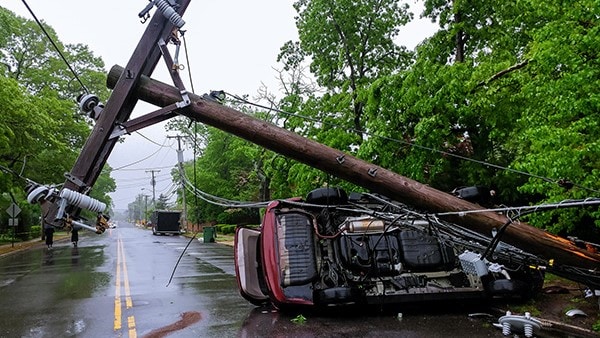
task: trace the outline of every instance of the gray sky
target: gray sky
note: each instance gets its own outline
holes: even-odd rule
[[[291,0],[226,0],[214,1],[192,0],[184,16],[187,44],[195,91],[199,94],[221,89],[233,94],[254,96],[263,83],[271,93],[279,93],[279,87],[274,68],[281,68],[275,61],[280,48],[287,40],[297,40],[294,18],[296,14]],[[53,27],[63,43],[80,43],[88,45],[95,55],[102,57],[108,70],[115,64],[125,66],[147,25],[141,23],[137,15],[149,2],[145,0],[105,0],[97,1],[75,0],[26,0],[38,18]],[[168,138],[164,125],[160,124],[141,130],[142,136],[135,134],[124,137],[124,141],[116,146],[108,160],[109,165],[116,170],[111,175],[117,182],[117,191],[111,194],[115,210],[126,209],[138,194],[152,195],[151,175],[147,170],[161,170],[156,173],[156,196],[169,193],[172,189],[170,170],[177,163],[176,141]],[[403,29],[398,42],[411,48],[437,29],[428,20],[418,20]],[[33,19],[21,0],[1,0],[0,5],[27,19]],[[152,77],[167,83],[172,83],[161,60]],[[143,115],[159,108],[140,102],[131,117]],[[181,74],[187,87],[191,91],[186,68]],[[189,160],[193,157],[191,151],[185,151],[183,160]],[[414,9],[417,19],[421,9]],[[414,0],[408,0],[410,5],[414,7]]]

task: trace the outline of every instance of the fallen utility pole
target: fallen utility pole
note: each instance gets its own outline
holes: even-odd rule
[[[383,168],[356,158],[337,150],[301,136],[262,120],[256,119],[231,108],[203,99],[196,95],[190,94],[191,105],[180,109],[177,113],[235,135],[263,147],[328,173],[395,200],[433,213],[455,211],[478,210],[479,206],[400,175]],[[559,265],[566,265],[595,270],[600,267],[600,255],[579,248],[569,241],[524,223],[514,223],[508,227],[502,240],[533,254]],[[137,98],[160,107],[166,107],[182,100],[179,89],[142,75],[133,91]],[[498,229],[509,221],[505,216],[491,212],[466,213],[462,216],[448,216],[443,219],[463,226],[489,237],[493,229]],[[114,66],[108,74],[107,85],[112,89],[126,73],[122,67]],[[176,114],[172,111],[163,111],[151,116],[153,122],[169,119]],[[143,117],[125,122],[122,127],[135,129],[139,126],[147,123]]]

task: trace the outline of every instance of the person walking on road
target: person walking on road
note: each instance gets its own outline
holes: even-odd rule
[[[47,244],[48,249],[52,248],[53,243],[53,239],[54,227],[50,225],[44,225],[45,240],[46,246]]]
[[[78,243],[78,228],[75,227],[71,229],[71,242],[73,243],[74,247],[77,247]]]

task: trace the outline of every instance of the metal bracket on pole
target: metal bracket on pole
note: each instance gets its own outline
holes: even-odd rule
[[[158,46],[169,71],[171,77],[175,86],[179,89],[182,100],[142,116],[116,125],[108,139],[114,139],[146,127],[174,117],[177,113],[175,111],[186,107],[190,105],[191,101],[188,93],[179,74],[179,65],[172,58],[166,44],[165,40],[161,38],[158,42]],[[177,58],[180,42],[174,29],[170,39],[177,45],[176,58]]]
[[[80,188],[85,188],[86,192],[89,188],[82,180],[68,172],[67,171],[64,175],[65,178],[76,185]]]
[[[170,54],[165,41],[163,39],[159,39],[158,45],[162,54],[174,84],[180,91],[182,97],[182,101],[178,102],[178,108],[182,108],[187,106],[191,103],[186,89],[180,76],[179,72],[180,66],[173,59]],[[171,37],[171,41],[177,46],[176,59],[178,54],[180,43],[179,39],[174,31]]]

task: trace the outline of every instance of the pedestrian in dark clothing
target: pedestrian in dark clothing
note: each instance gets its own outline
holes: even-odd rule
[[[74,228],[71,231],[71,242],[73,243],[74,247],[77,247],[78,239],[78,230],[80,229]]]
[[[45,226],[44,230],[45,236],[45,242],[48,248],[52,248],[53,242],[53,238],[54,228],[51,226]]]

